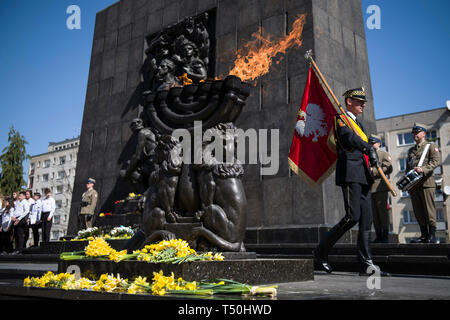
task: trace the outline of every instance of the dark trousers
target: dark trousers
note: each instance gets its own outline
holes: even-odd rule
[[[342,189],[346,214],[344,218],[328,232],[325,238],[321,240],[318,248],[320,256],[327,257],[331,249],[343,235],[357,224],[359,224],[359,229],[357,245],[358,256],[361,266],[361,271],[366,271],[367,267],[373,264],[369,246],[370,238],[370,233],[373,217],[372,218],[371,197],[371,191],[370,186],[364,185],[357,183],[347,183]]]
[[[29,239],[30,233],[30,226],[31,225],[28,224],[24,225],[23,229],[24,233],[24,239],[23,248],[26,248],[26,245]]]
[[[52,219],[49,221],[47,221],[50,212],[42,212],[41,218],[42,222],[42,241],[47,242],[51,241],[50,240],[50,233],[52,225]]]
[[[34,246],[38,246],[39,244],[39,240],[40,236],[39,233],[39,229],[41,226],[40,222],[35,224],[30,226],[32,230],[33,234],[33,244]]]
[[[12,229],[11,227],[8,231],[4,231],[0,232],[0,253],[4,251],[8,252],[6,253],[10,253],[13,251],[12,240],[11,242],[12,233]]]
[[[17,251],[22,252],[22,251],[24,247],[24,228],[25,224],[21,224],[19,221],[19,224],[15,225],[14,228],[15,249],[15,251]]]

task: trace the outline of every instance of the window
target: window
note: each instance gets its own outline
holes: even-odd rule
[[[398,160],[399,164],[399,169],[400,171],[404,171],[406,170],[407,162],[407,158],[401,158]]]
[[[30,164],[30,169],[33,170],[35,169],[35,163],[34,162]]]
[[[431,142],[435,143],[439,146],[440,146],[439,144],[439,140],[437,136],[437,131],[435,130],[431,130],[433,131],[428,131],[426,135],[426,139]]]
[[[67,215],[63,215],[61,216],[62,220],[61,218],[62,222],[66,222],[67,220]]]
[[[49,174],[43,174],[43,182],[48,182],[49,180]]]
[[[436,211],[436,221],[439,222],[445,222],[444,213],[443,209],[441,208],[437,208]]]
[[[45,159],[43,167],[45,168],[49,168],[50,166],[50,159],[46,160]]]
[[[62,156],[60,157],[59,158],[59,163],[60,165],[64,165],[66,162],[66,156]]]
[[[51,241],[52,240],[58,240],[59,236],[59,231],[52,231]]]
[[[435,192],[435,202],[443,202],[444,200],[444,196],[443,192],[439,189],[436,189]]]
[[[61,209],[62,207],[62,200],[56,200],[55,203],[57,209]]]
[[[73,160],[73,156],[71,153],[69,156],[69,161],[72,161]]]
[[[55,215],[53,218],[53,223],[55,224],[59,224],[60,222],[60,216],[59,215]]]
[[[403,133],[397,135],[398,141],[398,146],[404,146],[414,144],[414,141],[412,133]]]
[[[39,182],[40,176],[38,174],[36,177],[36,182]]]
[[[402,210],[403,224],[417,224],[417,221],[413,212],[409,210],[404,210],[403,212]]]
[[[437,175],[442,175],[442,168],[443,167],[439,166],[434,170],[434,174]]]
[[[56,187],[56,193],[59,194],[63,193],[63,185],[60,185]]]
[[[59,171],[58,174],[58,180],[60,180],[64,178],[65,176],[65,171]]]

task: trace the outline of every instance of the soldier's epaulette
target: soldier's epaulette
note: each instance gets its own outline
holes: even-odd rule
[[[342,119],[340,115],[336,115],[335,120],[336,129],[338,127],[345,127],[349,125]]]

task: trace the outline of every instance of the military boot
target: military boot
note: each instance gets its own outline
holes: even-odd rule
[[[411,243],[426,243],[428,238],[428,230],[427,226],[420,226],[421,234],[422,235],[418,238],[411,240]]]
[[[436,231],[436,227],[430,226],[429,228],[429,232],[427,240],[428,244],[429,243],[439,244],[440,242],[438,238],[437,239],[435,235]]]
[[[375,243],[381,243],[382,237],[382,231],[381,229],[377,229],[375,230],[376,234],[376,237],[374,241],[372,242]]]
[[[373,274],[378,272],[378,276],[387,277],[391,276],[389,273],[382,271],[378,266],[374,264],[372,258],[369,245],[370,243],[370,231],[360,231],[358,235],[358,244],[357,246],[358,256],[360,263],[360,269],[359,276],[370,276]]]
[[[389,243],[389,231],[385,229],[382,229],[381,232],[381,239],[380,243]]]
[[[331,273],[332,269],[328,261],[328,255],[331,249],[338,240],[349,230],[356,224],[356,223],[346,217],[344,217],[339,223],[329,230],[326,236],[320,243],[317,248],[313,252],[313,256],[317,265],[319,266],[321,270]]]

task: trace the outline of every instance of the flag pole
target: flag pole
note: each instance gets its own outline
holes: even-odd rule
[[[309,61],[313,68],[316,73],[317,74],[335,102],[334,106],[339,115],[344,116],[347,120],[351,127],[352,131],[356,132],[356,130],[348,119],[347,115],[345,111],[324,77],[317,65],[312,56],[312,50],[308,50],[305,55],[305,58]],[[392,195],[396,197],[397,195],[392,186],[385,175],[381,167],[378,165],[377,170],[381,177],[388,187]]]

